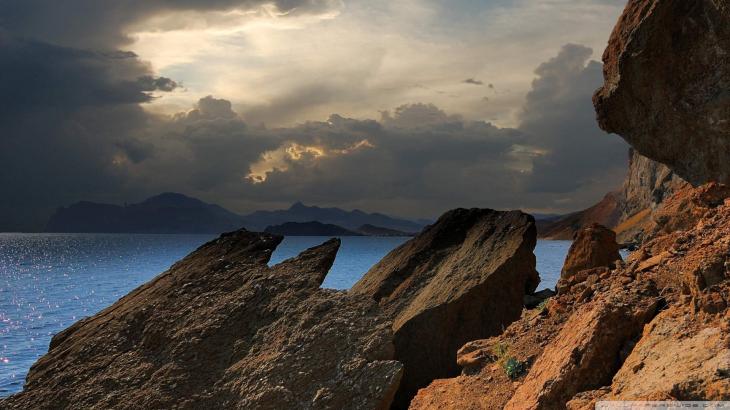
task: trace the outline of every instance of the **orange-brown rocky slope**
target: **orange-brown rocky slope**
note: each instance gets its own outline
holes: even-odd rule
[[[584,270],[561,280],[558,287],[559,293],[543,306],[523,312],[522,318],[508,327],[501,336],[469,342],[459,351],[457,361],[463,368],[461,376],[436,381],[418,393],[410,405],[412,409],[562,409],[566,407],[589,410],[598,399],[644,400],[655,399],[690,400],[730,400],[730,248],[730,200],[726,199],[728,192],[720,186],[712,185],[693,190],[694,198],[712,198],[700,207],[689,207],[677,215],[678,219],[695,222],[686,229],[659,234],[645,244],[624,263],[618,262],[616,268],[601,267]],[[726,196],[718,205],[719,193]]]
[[[577,232],[584,227],[594,223],[609,227],[617,226],[621,221],[621,204],[623,199],[620,192],[610,192],[604,196],[604,198],[596,204],[584,210],[572,213],[561,217],[546,224],[540,224],[538,234],[540,238],[552,240],[572,240]]]
[[[209,408],[304,409],[387,409],[397,389],[403,366],[394,359],[391,324],[369,298],[319,288],[334,259],[340,242],[332,240],[273,267],[266,266],[270,256],[282,238],[276,235],[253,233],[242,230],[224,235],[204,245],[155,279],[137,289],[100,313],[76,323],[53,338],[48,352],[31,368],[23,392],[0,401],[2,409],[194,409]]]

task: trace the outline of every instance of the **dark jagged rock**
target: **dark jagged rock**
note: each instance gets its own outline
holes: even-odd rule
[[[601,225],[594,223],[578,232],[570,248],[561,273],[561,278],[566,278],[576,274],[580,271],[585,270],[602,267],[614,268],[617,261],[621,261],[621,257],[619,253],[619,246],[616,241],[616,234],[611,230]]]
[[[599,124],[606,131],[619,134],[643,155],[665,164],[687,181],[695,185],[711,181],[730,183],[730,71],[730,8],[726,0],[630,0],[613,33],[603,57],[605,83],[594,97]]]
[[[234,408],[281,409],[288,408],[315,409],[387,409],[401,378],[402,365],[393,359],[391,323],[384,319],[376,304],[368,298],[319,288],[335,258],[340,241],[332,240],[273,267],[265,265],[282,237],[237,230],[207,243],[156,278],[135,290],[102,312],[76,323],[53,338],[48,352],[31,368],[23,391],[0,402],[0,408],[15,409],[88,408],[93,409]]]
[[[456,375],[459,370],[454,359],[459,348],[468,341],[498,334],[510,323],[519,318],[523,308],[523,296],[534,291],[539,282],[533,252],[536,242],[534,218],[518,211],[502,212],[485,209],[457,209],[444,214],[436,223],[411,240],[393,251],[367,273],[352,289],[353,293],[368,295],[376,300],[394,323],[396,358],[405,364],[404,378],[395,405],[399,407],[407,407],[410,397],[435,378]]]

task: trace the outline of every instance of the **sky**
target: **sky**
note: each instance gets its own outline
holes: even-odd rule
[[[54,209],[82,200],[113,203],[135,202],[162,192],[179,192],[244,213],[259,209],[283,208],[294,202],[380,212],[412,218],[433,218],[454,207],[520,208],[531,212],[564,213],[588,207],[620,184],[627,170],[628,147],[619,137],[601,132],[596,124],[590,95],[603,83],[600,57],[625,2],[621,0],[398,0],[118,0],[110,3],[93,0],[0,0],[0,231],[40,230]]]

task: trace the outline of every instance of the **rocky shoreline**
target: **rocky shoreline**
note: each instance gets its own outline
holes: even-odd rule
[[[53,337],[47,354],[31,368],[23,391],[0,401],[0,408],[181,409],[220,408],[291,409],[592,409],[598,400],[730,400],[730,199],[728,150],[730,105],[730,8],[725,0],[630,0],[614,31],[604,57],[606,82],[594,99],[600,126],[623,136],[636,150],[622,195],[596,208],[593,215],[611,216],[608,228],[591,223],[583,215],[564,225],[577,232],[554,296],[534,293],[539,282],[533,251],[538,236],[533,218],[518,211],[504,212],[485,209],[458,209],[449,212],[375,265],[349,292],[319,288],[335,258],[340,242],[334,239],[270,268],[267,263],[282,236],[237,230],[208,243],[100,313],[80,321]],[[617,251],[624,231],[643,242],[624,262]]]

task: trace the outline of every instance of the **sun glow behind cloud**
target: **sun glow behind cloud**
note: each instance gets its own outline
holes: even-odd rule
[[[172,13],[148,19],[136,26],[130,36],[134,41],[130,48],[158,72],[169,72],[184,85],[185,91],[170,94],[153,102],[151,109],[169,114],[177,112],[202,96],[212,94],[241,103],[249,99],[259,104],[266,93],[264,88],[250,86],[266,75],[265,62],[278,64],[288,52],[277,39],[293,37],[297,34],[275,34],[279,32],[302,32],[325,21],[335,19],[340,13],[337,1],[333,1],[333,8],[316,14],[297,14],[280,12],[273,5],[266,5],[254,10],[244,10]]]
[[[152,62],[156,70],[164,70],[177,66],[194,63],[201,57],[217,55],[221,57],[242,44],[235,44],[230,41],[244,35],[257,36],[257,33],[264,33],[276,30],[302,30],[323,20],[330,20],[339,16],[339,11],[334,10],[314,15],[293,16],[288,13],[279,12],[273,5],[265,5],[255,10],[235,10],[223,12],[214,11],[202,12],[179,12],[151,18],[139,24],[136,30],[130,36],[134,39],[133,50],[145,60]],[[244,52],[255,52],[255,50],[247,50]],[[241,52],[245,50],[235,50]]]
[[[364,139],[348,147],[341,149],[328,148],[323,146],[308,146],[293,142],[288,142],[284,144],[276,150],[264,152],[259,161],[251,165],[250,172],[245,178],[250,182],[256,184],[265,182],[269,173],[276,171],[285,172],[289,170],[291,164],[295,162],[315,164],[317,160],[323,157],[340,156],[347,155],[359,149],[375,148],[375,146],[366,139]]]
[[[413,102],[429,102],[470,119],[490,121],[501,126],[515,126],[518,122],[519,110],[529,89],[534,67],[556,53],[563,44],[570,42],[585,44],[599,51],[603,49],[613,19],[605,16],[618,15],[621,5],[617,0],[590,0],[578,5],[568,0],[548,0],[504,2],[488,1],[476,9],[427,0],[387,1],[386,0],[333,2],[331,8],[310,14],[280,13],[269,5],[252,11],[175,13],[149,19],[135,26],[131,48],[161,74],[181,82],[187,90],[159,98],[151,108],[169,113],[179,111],[203,96],[211,94],[230,100],[248,122],[279,126],[326,118],[333,112],[358,118],[373,118],[382,110]],[[463,83],[464,78],[478,78],[484,83],[481,87]]]

